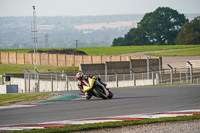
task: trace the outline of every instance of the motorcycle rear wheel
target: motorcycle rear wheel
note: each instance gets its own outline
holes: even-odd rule
[[[105,100],[107,99],[107,96],[103,93],[101,89],[97,87],[96,88],[95,86],[94,91],[97,95],[99,97],[100,97]]]

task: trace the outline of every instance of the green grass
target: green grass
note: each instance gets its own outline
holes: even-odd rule
[[[12,104],[16,102],[31,100],[35,100],[43,98],[45,96],[51,96],[51,94],[47,93],[31,93],[25,94],[19,93],[21,94],[0,94],[0,106],[4,105],[8,105]]]
[[[168,50],[181,49],[196,48],[200,48],[200,45],[162,45],[164,46],[158,45],[154,45],[156,46],[126,46],[110,47],[99,47],[97,48],[93,47],[83,48],[79,48],[77,49],[83,51],[87,54],[92,55],[116,55],[128,53],[134,53],[138,52],[155,51]]]
[[[0,49],[0,52],[13,52],[22,53],[26,53],[34,50],[32,49]],[[56,49],[56,48],[51,48],[47,49],[37,49],[39,50],[46,51],[44,50],[49,50]],[[60,49],[60,50],[64,48],[57,48],[59,50]]]
[[[139,125],[144,124],[148,124],[164,122],[184,121],[191,120],[196,120],[196,119],[200,120],[200,115],[194,115],[192,116],[186,116],[176,117],[164,118],[146,119],[142,120],[124,121],[112,122],[96,123],[92,124],[74,125],[68,125],[63,127],[53,128],[40,129],[38,130],[36,129],[32,130],[16,131],[12,133],[36,133],[40,132],[47,133],[62,133],[78,131],[83,131],[99,129],[106,128],[114,128],[128,126]]]
[[[0,64],[0,75],[2,75],[6,73],[11,73],[13,74],[18,73],[22,73],[24,72],[20,69],[25,68],[27,68],[29,70],[34,70],[34,65],[30,65],[16,64]],[[70,72],[78,72],[79,68],[78,67],[74,67],[58,66],[50,66],[42,65],[38,65],[38,68],[40,72],[46,71],[46,73],[48,69],[52,71],[60,71],[64,70]]]
[[[200,56],[200,45],[162,45],[164,46],[158,45],[154,45],[156,46],[129,46],[109,47],[93,47],[75,48],[75,49],[83,51],[87,54],[90,55],[118,55],[128,53],[144,52],[149,51],[162,51],[158,53],[153,53],[149,55],[158,56]],[[25,65],[7,64],[0,64],[0,75],[4,74],[5,73],[23,73],[21,69],[22,68],[26,68],[30,70],[33,70],[33,65]],[[72,72],[76,72],[78,71],[78,67],[74,67],[56,66],[42,66],[44,65],[38,66],[38,68],[40,71],[46,71],[49,69],[53,71],[61,71],[63,70]],[[14,52],[25,53],[32,50],[33,49],[8,49],[6,50],[0,49],[0,52]],[[50,50],[48,49],[38,49],[41,50]],[[165,51],[165,50],[169,50],[170,51]],[[59,48],[62,49],[64,48]]]
[[[77,48],[73,48],[75,49],[83,51],[87,54],[90,55],[116,55],[128,53],[144,52],[149,51],[153,51],[168,50],[185,49],[187,52],[187,49],[193,48],[196,49],[200,49],[200,45],[155,45],[153,46],[127,46],[109,47],[91,47]],[[24,53],[34,50],[32,49],[2,49],[0,52],[13,52]],[[49,49],[37,49],[40,50],[51,50]],[[56,48],[59,50],[63,49],[65,48]],[[189,49],[188,51],[190,51]],[[52,48],[51,49],[52,51]]]
[[[197,48],[193,48],[181,49],[173,50],[162,52],[156,53],[152,53],[148,55],[159,56],[200,56],[200,47],[195,47]]]
[[[0,52],[13,52],[22,53],[26,53],[32,50],[28,49],[0,49]]]

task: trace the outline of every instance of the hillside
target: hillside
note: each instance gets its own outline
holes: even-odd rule
[[[136,23],[140,21],[145,14],[130,14],[128,15],[116,15],[94,16],[75,16],[77,17],[70,16],[66,16],[44,17],[38,16],[36,20],[37,22],[37,32],[36,34],[38,38],[38,48],[72,48],[76,47],[76,40],[78,40],[78,47],[98,47],[111,46],[113,39],[117,37],[124,36],[132,27],[136,26]],[[31,30],[32,16],[28,17],[0,17],[0,49],[24,49],[33,48],[33,42],[31,34]],[[187,14],[186,16],[191,20],[200,14]]]
[[[37,26],[37,30],[36,35],[38,38],[38,48],[71,48],[75,47],[75,40],[78,40],[78,47],[92,47],[109,46],[112,44],[113,38],[124,35],[129,29],[135,26],[135,22],[139,21],[143,16],[142,14],[136,15],[118,15],[96,16],[90,16],[70,17],[66,16],[66,17],[59,16],[55,17],[42,17],[38,16],[36,20]],[[33,43],[31,33],[31,29],[32,17],[0,17],[0,49],[12,49],[29,48],[33,48]]]

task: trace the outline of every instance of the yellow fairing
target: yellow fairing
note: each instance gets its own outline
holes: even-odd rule
[[[95,82],[95,78],[88,78],[89,82],[88,80],[90,86],[83,86],[83,92],[86,92],[93,88],[94,82]]]

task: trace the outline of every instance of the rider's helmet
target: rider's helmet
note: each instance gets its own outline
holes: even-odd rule
[[[77,80],[80,80],[78,81],[83,82],[83,73],[82,72],[78,72],[76,76]]]

